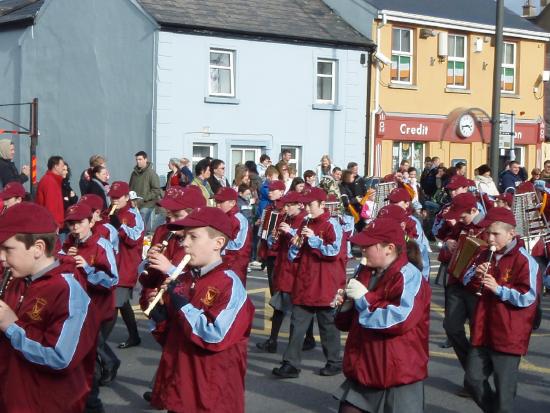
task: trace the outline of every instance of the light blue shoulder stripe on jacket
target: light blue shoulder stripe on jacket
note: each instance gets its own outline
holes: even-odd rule
[[[240,227],[239,231],[235,239],[229,241],[226,247],[226,250],[237,251],[243,248],[245,244],[248,233],[249,226],[248,221],[241,213],[236,213],[235,216],[239,221]]]
[[[334,256],[338,255],[340,251],[343,233],[342,227],[335,218],[330,218],[329,222],[332,226],[334,230],[336,237],[335,241],[331,244],[324,244],[322,239],[317,236],[309,237],[307,241],[310,247],[316,249],[320,251],[322,255],[327,256]]]
[[[369,310],[370,303],[364,297],[358,302],[356,302],[356,308],[359,312],[359,322],[364,328],[379,329],[386,329],[403,322],[408,318],[414,306],[414,301],[420,289],[422,281],[422,276],[419,270],[410,263],[407,263],[401,270],[404,285],[399,305],[389,305],[385,308],[378,308],[373,311]]]
[[[138,240],[142,236],[144,229],[144,223],[142,218],[138,211],[134,208],[130,208],[129,211],[134,215],[135,219],[135,226],[131,227],[125,224],[121,225],[121,227],[126,234],[133,240]]]
[[[463,278],[463,285],[468,285],[473,278],[475,274],[476,267],[477,266],[473,265],[465,272],[465,274]]]
[[[536,261],[528,253],[523,247],[518,250],[528,261],[529,273],[529,290],[523,294],[517,290],[512,288],[501,286],[497,287],[496,294],[502,301],[506,301],[517,307],[527,307],[535,302],[536,296],[538,265]]]
[[[73,274],[62,274],[69,287],[69,297],[68,308],[69,314],[64,322],[58,339],[54,347],[45,347],[41,343],[27,338],[25,330],[13,322],[6,331],[6,335],[15,349],[21,352],[24,357],[29,361],[33,363],[49,367],[55,370],[60,370],[65,368],[71,363],[78,345],[83,325],[86,318],[90,301],[89,297],[81,286],[74,278]]]
[[[443,225],[445,221],[442,217],[437,217],[436,215],[432,228],[432,233],[436,238],[437,236],[437,234]]]
[[[212,324],[205,316],[203,310],[195,307],[190,303],[180,308],[183,315],[192,328],[193,333],[201,338],[205,342],[214,344],[219,343],[223,340],[236,319],[237,315],[247,299],[246,291],[240,280],[234,272],[226,269],[225,274],[232,279],[231,295],[228,303],[225,309],[220,312]]]
[[[110,267],[110,275],[103,271],[99,271],[93,266],[87,266],[85,269],[88,281],[93,285],[100,285],[106,288],[110,288],[118,284],[119,277],[113,248],[109,241],[101,237],[98,241],[98,246],[104,250]]]
[[[108,229],[109,233],[109,240],[113,247],[113,249],[115,253],[115,255],[118,254],[119,250],[119,242],[120,242],[117,230],[109,223],[105,223],[104,226]]]

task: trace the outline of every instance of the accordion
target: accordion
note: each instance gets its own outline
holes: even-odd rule
[[[261,220],[258,232],[258,235],[261,239],[266,240],[280,222],[279,218],[281,214],[275,210],[269,209],[263,209]]]
[[[487,244],[486,242],[478,238],[472,237],[465,234],[461,234],[458,240],[456,249],[454,252],[448,267],[448,271],[454,278],[460,278],[473,262],[477,255],[486,248]]]

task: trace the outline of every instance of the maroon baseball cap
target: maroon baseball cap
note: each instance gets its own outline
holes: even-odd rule
[[[92,208],[87,204],[82,202],[71,206],[66,211],[64,220],[65,222],[72,221],[80,221],[87,218],[91,218],[93,214]]]
[[[407,211],[399,206],[394,204],[388,204],[379,210],[378,215],[377,213],[377,218],[383,218],[390,219],[394,220],[398,222],[404,222],[408,217]]]
[[[327,193],[322,189],[317,187],[313,187],[308,190],[303,192],[302,195],[302,200],[301,202],[305,203],[309,203],[314,201],[318,201],[322,202],[327,200]]]
[[[14,235],[19,234],[41,234],[56,233],[58,227],[51,213],[44,207],[34,203],[27,202],[23,202],[5,210],[7,211],[0,216],[0,244]]]
[[[161,201],[157,202],[158,205],[170,211],[177,211],[187,209],[194,209],[202,206],[206,206],[206,201],[199,187],[191,185],[184,188],[180,186],[174,186],[170,187],[166,190],[164,198]]]
[[[92,210],[93,211],[99,210],[99,211],[103,210],[103,205],[104,205],[103,201],[101,197],[95,194],[88,194],[84,195],[80,198],[79,203],[83,203],[89,206]]]
[[[274,180],[269,183],[269,191],[280,190],[284,191],[286,188],[285,184],[283,181],[279,180]]]
[[[524,193],[535,192],[535,187],[533,183],[529,181],[525,181],[518,185],[516,189],[515,194],[520,194]]]
[[[451,190],[455,190],[461,187],[467,187],[472,186],[473,182],[470,180],[461,175],[455,175],[450,178],[450,179],[446,186],[446,189]]]
[[[506,208],[499,207],[495,207],[490,209],[485,217],[478,225],[482,227],[486,227],[490,226],[493,222],[502,222],[511,225],[515,227],[516,225],[516,221],[514,215],[512,211]]]
[[[187,228],[210,227],[219,231],[231,238],[233,237],[233,232],[231,218],[220,209],[213,207],[201,207],[196,209],[195,209],[188,215],[184,218],[168,224],[167,227],[170,230],[178,230]]]
[[[462,213],[470,211],[473,208],[478,208],[477,201],[476,197],[470,192],[466,192],[458,195],[452,199],[451,206],[448,212],[444,216],[445,219],[459,219]]]
[[[497,196],[496,199],[504,202],[510,207],[512,207],[513,201],[513,195],[510,193],[508,191]]]
[[[289,191],[279,200],[275,202],[279,202],[284,205],[284,204],[293,203],[301,203],[302,201],[302,195],[299,193],[295,191]]]
[[[108,193],[108,196],[112,198],[119,198],[123,196],[128,195],[130,190],[128,183],[123,181],[115,181],[110,187],[110,189]]]
[[[389,194],[387,198],[388,201],[393,204],[401,202],[410,202],[412,201],[411,197],[409,193],[406,189],[402,188],[394,188]]]
[[[9,199],[15,197],[19,197],[24,198],[26,194],[26,192],[22,184],[18,182],[9,182],[0,193],[0,198],[3,200]]]
[[[229,187],[220,187],[220,188],[215,195],[214,198],[216,202],[233,201],[237,201],[238,197],[238,193],[233,189]]]
[[[380,243],[391,243],[403,246],[406,244],[404,231],[401,227],[400,223],[397,220],[388,218],[377,218],[369,224],[364,230],[356,234],[349,239],[354,244],[362,247],[366,247]]]

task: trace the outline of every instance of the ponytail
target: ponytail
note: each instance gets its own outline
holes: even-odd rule
[[[410,263],[411,263],[416,267],[422,272],[423,268],[422,258],[420,249],[416,241],[412,239],[408,239],[406,245],[407,257]]]

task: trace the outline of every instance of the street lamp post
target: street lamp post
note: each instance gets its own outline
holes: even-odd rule
[[[499,165],[499,143],[500,121],[501,78],[502,74],[503,42],[503,25],[504,7],[503,0],[497,0],[496,11],[495,42],[494,67],[493,78],[492,111],[492,117],[491,122],[492,126],[491,133],[490,156],[489,161],[493,179],[498,183]]]

